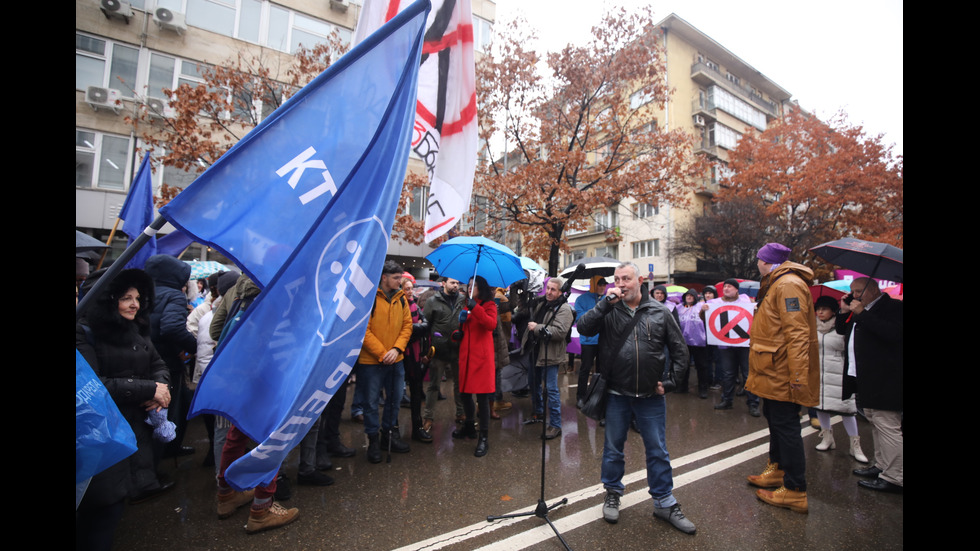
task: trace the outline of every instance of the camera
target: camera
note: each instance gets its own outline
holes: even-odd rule
[[[550,330],[548,327],[542,327],[540,330],[539,335],[539,339],[544,340],[549,340],[551,335]]]

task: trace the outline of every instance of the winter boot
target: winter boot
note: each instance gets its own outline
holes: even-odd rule
[[[821,442],[815,447],[819,451],[825,451],[835,449],[836,446],[832,429],[828,428],[820,430],[819,435]]]
[[[380,463],[382,460],[382,455],[380,449],[379,436],[377,433],[368,436],[369,441],[368,443],[367,458],[370,463]]]
[[[777,463],[769,462],[765,470],[759,475],[751,475],[747,477],[748,482],[753,485],[762,488],[779,488],[783,483],[784,471],[780,470]]]
[[[858,461],[862,463],[868,463],[869,459],[865,456],[861,448],[859,435],[855,435],[850,437],[850,447],[849,454],[855,458]]]
[[[475,457],[481,457],[485,456],[488,452],[489,445],[488,444],[488,430],[480,430],[479,436],[478,443],[474,453]]]

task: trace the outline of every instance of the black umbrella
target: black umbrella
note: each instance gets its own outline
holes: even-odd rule
[[[104,249],[109,248],[109,246],[102,242],[80,231],[76,230],[76,253]]]
[[[567,266],[559,275],[564,278],[567,278],[573,274],[579,265],[585,265],[585,272],[578,275],[577,277],[590,279],[594,276],[601,276],[605,277],[614,275],[615,270],[621,263],[620,261],[606,257],[586,257]]]
[[[810,249],[811,252],[829,263],[864,274],[871,278],[903,282],[903,250],[887,244],[861,240],[853,238],[844,238],[819,245]]]

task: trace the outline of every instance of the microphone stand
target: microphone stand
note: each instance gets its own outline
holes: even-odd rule
[[[546,429],[548,425],[542,418],[541,445],[541,460],[540,493],[537,505],[533,511],[504,515],[487,517],[487,522],[492,522],[501,519],[525,517],[533,515],[543,519],[552,529],[566,550],[571,551],[570,547],[548,516],[549,511],[561,505],[567,504],[568,499],[564,498],[549,506],[545,500],[546,454]],[[543,410],[547,415],[548,409],[548,386],[546,373],[542,375],[543,393]],[[551,320],[554,320],[558,310],[567,302],[569,291],[564,290],[552,312]],[[548,359],[547,352],[547,346],[545,346],[545,365],[547,366]],[[531,364],[530,369],[536,369],[536,361]],[[570,279],[567,286],[570,290],[570,282],[575,279]]]

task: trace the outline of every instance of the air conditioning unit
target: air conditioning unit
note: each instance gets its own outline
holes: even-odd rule
[[[348,10],[349,4],[348,0],[330,0],[330,6],[332,10],[344,13]]]
[[[153,17],[153,21],[162,29],[170,30],[182,35],[186,30],[185,15],[181,13],[172,11],[165,8],[157,8],[154,12]]]
[[[133,14],[132,8],[130,3],[122,0],[101,0],[100,5],[101,10],[107,19],[115,18],[124,19],[128,25],[128,23]]]
[[[145,105],[149,115],[153,118],[161,119],[174,117],[175,113],[174,109],[168,105],[168,101],[162,98],[148,97],[145,102]]]
[[[121,99],[121,93],[114,89],[96,86],[89,86],[86,91],[85,100],[94,110],[109,109],[118,114],[121,108],[121,104],[117,101]]]
[[[703,116],[701,115],[694,115],[694,125],[697,126],[701,127],[705,126],[705,120]]]

